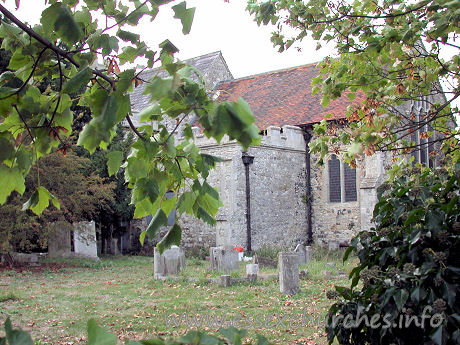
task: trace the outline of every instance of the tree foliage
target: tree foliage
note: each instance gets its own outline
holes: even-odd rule
[[[309,35],[316,41],[318,50],[326,43],[335,47],[338,56],[325,58],[319,65],[321,74],[313,80],[313,93],[322,92],[322,105],[327,106],[331,100],[346,95],[351,99],[347,114],[349,124],[344,131],[335,131],[334,124],[324,121],[316,126],[316,132],[323,136],[310,144],[311,152],[319,152],[323,157],[332,147],[344,144],[349,145],[348,156],[350,160],[363,152],[369,155],[377,151],[395,151],[399,153],[409,153],[439,142],[443,151],[459,156],[458,128],[454,122],[459,113],[458,107],[460,92],[460,46],[458,42],[460,15],[460,5],[459,1],[437,0],[405,1],[401,0],[314,0],[308,1],[286,0],[248,0],[248,9],[254,16],[258,24],[275,24],[277,29],[272,35],[272,41],[282,52]],[[358,96],[365,98],[361,104],[351,103]],[[424,108],[420,111],[413,109],[422,104]],[[440,153],[433,146],[432,155]],[[451,58],[446,55],[446,51],[450,51]]]
[[[380,187],[378,201],[374,211],[377,228],[362,232],[353,239],[344,260],[352,250],[356,251],[360,261],[350,274],[352,280],[350,288],[336,287],[340,300],[329,310],[328,339],[331,344],[336,336],[340,344],[432,344],[443,345],[460,344],[460,298],[458,287],[460,283],[460,263],[458,259],[460,248],[460,163],[453,174],[440,169],[432,171],[427,168],[411,172],[407,171],[395,180]]]
[[[115,183],[107,180],[94,173],[90,167],[90,159],[77,156],[74,152],[70,152],[65,156],[59,153],[50,154],[39,159],[25,181],[26,190],[23,196],[16,193],[8,197],[8,202],[0,206],[0,252],[6,252],[12,249],[19,251],[28,251],[46,249],[48,238],[52,233],[54,224],[58,222],[71,223],[86,220],[98,219],[108,213],[112,212],[112,206],[115,202],[114,197]],[[33,212],[41,211],[39,217]],[[47,207],[51,203],[54,207]],[[31,210],[24,211],[24,207]]]
[[[156,213],[147,232],[149,236],[155,234],[155,224],[161,223],[161,214],[168,214],[175,207],[177,215],[187,212],[212,225],[220,202],[217,192],[205,181],[210,171],[215,165],[217,158],[200,153],[195,145],[190,123],[186,119],[192,112],[206,135],[221,140],[225,134],[246,147],[259,141],[258,131],[248,105],[242,100],[217,104],[206,93],[204,82],[193,68],[175,60],[174,53],[178,50],[169,40],[165,40],[156,51],[152,50],[129,27],[136,26],[141,18],[154,19],[163,5],[172,1],[147,0],[143,1],[49,0],[41,15],[41,23],[33,27],[26,25],[4,6],[0,4],[0,11],[11,23],[3,22],[0,28],[3,49],[12,54],[7,70],[0,77],[0,143],[1,147],[0,180],[0,204],[14,191],[23,194],[25,189],[25,178],[39,158],[53,151],[67,152],[71,144],[68,139],[74,122],[71,94],[83,89],[77,105],[90,107],[92,118],[79,133],[78,144],[92,153],[98,148],[107,148],[115,134],[116,125],[125,121],[136,135],[130,154],[123,164],[127,184],[133,189],[132,198],[136,218]],[[140,113],[143,123],[138,129],[132,124],[129,92],[144,81],[151,104]],[[190,31],[194,12],[184,1],[173,5],[174,17],[181,21],[184,35]],[[147,81],[141,80],[138,73],[143,69],[132,68],[133,64],[144,62],[149,69],[156,66],[168,72],[168,76],[163,78],[157,75]],[[167,234],[164,244],[169,245],[180,241],[180,228],[176,223]],[[120,154],[113,151],[108,160],[110,173],[116,173],[120,163]],[[42,198],[49,199],[51,195],[39,184],[36,202],[42,204]],[[46,78],[57,81],[55,86],[41,90],[39,85]],[[175,135],[180,125],[185,125],[184,139],[178,142]],[[108,62],[104,70],[94,67],[98,56]],[[169,129],[164,123],[164,119],[174,119],[178,125]],[[166,198],[166,192],[174,192],[173,199]],[[39,214],[40,208],[30,208]]]

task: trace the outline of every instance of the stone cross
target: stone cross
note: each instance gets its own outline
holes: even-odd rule
[[[278,257],[279,263],[278,265],[279,269],[279,274],[280,292],[284,294],[291,295],[297,294],[299,291],[299,255],[294,252],[281,252]]]

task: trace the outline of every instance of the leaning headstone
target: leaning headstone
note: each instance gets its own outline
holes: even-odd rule
[[[279,272],[280,292],[284,294],[291,295],[297,294],[299,291],[299,258],[297,253],[289,252],[281,252],[278,257],[279,263]]]
[[[296,252],[299,256],[299,264],[304,264],[307,262],[306,259],[306,253],[305,246],[302,244],[298,244],[295,249],[294,252]]]
[[[305,249],[305,255],[306,263],[308,263],[312,260],[313,250],[312,252],[312,247],[310,246],[306,246]]]
[[[48,240],[48,257],[53,258],[63,258],[71,256],[71,232],[72,226],[69,222],[60,221],[50,224],[51,231]]]
[[[246,267],[246,273],[247,281],[249,282],[253,282],[257,281],[257,277],[259,268],[258,264],[247,264]]]
[[[222,275],[220,281],[221,286],[225,287],[229,287],[231,284],[231,279],[230,275]]]
[[[162,279],[169,275],[175,275],[179,273],[181,269],[185,267],[185,255],[183,250],[176,246],[172,246],[171,248],[164,251],[161,255],[156,247],[154,249],[154,279]]]
[[[77,256],[98,260],[96,234],[95,221],[88,222],[84,221],[73,224],[74,232],[74,251]]]

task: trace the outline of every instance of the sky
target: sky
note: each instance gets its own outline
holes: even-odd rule
[[[190,34],[185,36],[181,33],[182,27],[180,21],[173,18],[174,13],[168,6],[160,6],[160,12],[153,23],[148,20],[142,20],[137,30],[153,50],[165,39],[169,39],[180,51],[176,56],[183,60],[216,51],[221,51],[234,77],[238,78],[246,76],[320,61],[324,57],[331,53],[330,49],[319,52],[315,50],[316,43],[311,40],[306,40],[302,43],[300,52],[293,46],[286,52],[280,53],[272,45],[270,38],[273,28],[263,26],[259,27],[245,9],[247,0],[230,0],[226,2],[222,0],[187,0],[187,7],[196,7],[194,20]],[[15,12],[15,0],[6,0],[6,7],[20,19],[33,23],[39,22],[39,16],[45,7],[45,0],[21,0],[19,10]]]

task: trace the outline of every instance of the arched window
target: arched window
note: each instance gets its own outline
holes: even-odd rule
[[[340,162],[335,155],[332,155],[328,163],[329,173],[329,202],[341,202],[341,193]]]
[[[350,167],[348,163],[344,163],[344,184],[345,202],[356,201],[357,201],[356,175],[356,169]]]
[[[357,193],[356,170],[346,163],[341,163],[337,156],[332,154],[328,162],[329,190],[329,202],[337,203],[338,202],[350,202],[357,201]]]

